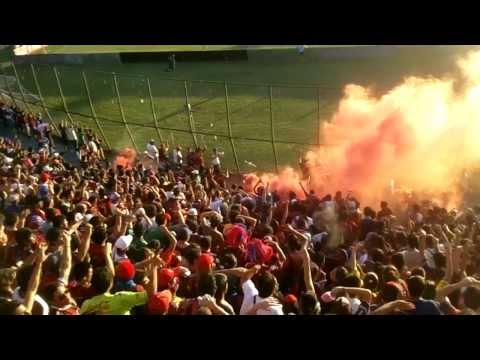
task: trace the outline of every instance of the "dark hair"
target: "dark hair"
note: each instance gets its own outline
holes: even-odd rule
[[[107,238],[107,234],[104,228],[99,226],[97,227],[95,227],[92,232],[91,239],[92,242],[98,245],[102,245],[106,240]]]
[[[10,227],[15,225],[15,224],[18,220],[18,215],[17,215],[13,213],[7,213],[5,214],[4,225]]]
[[[424,290],[426,285],[425,280],[423,277],[419,276],[410,276],[407,280],[407,284],[410,295],[414,298],[417,298],[421,296]]]
[[[361,287],[362,283],[361,279],[357,276],[353,274],[348,274],[342,282],[342,286],[349,287]]]
[[[66,219],[65,215],[57,215],[53,217],[52,222],[53,226],[57,228],[58,228],[62,225],[63,225]]]
[[[53,208],[48,208],[45,210],[45,214],[47,221],[52,222],[55,216],[55,209]]]
[[[305,292],[300,296],[299,301],[299,313],[302,315],[319,315],[321,311],[321,307],[319,303],[315,294],[311,292]]]
[[[222,295],[225,295],[228,285],[228,277],[224,274],[218,273],[220,274],[215,274],[215,281],[217,289],[215,296],[218,300]]]
[[[91,268],[91,264],[87,261],[84,261],[77,263],[73,266],[72,271],[72,273],[71,277],[76,281],[81,281],[84,277],[88,275],[89,269]]]
[[[17,308],[23,304],[19,302],[11,299],[0,297],[0,315],[15,315]]]
[[[277,282],[276,279],[271,273],[267,272],[263,272],[257,275],[256,276],[256,286],[258,290],[258,295],[263,298],[266,298],[270,296],[274,293],[276,286]]]
[[[145,214],[150,218],[155,217],[157,215],[157,211],[155,206],[150,204],[148,204],[144,206]]]
[[[92,277],[91,286],[97,294],[104,294],[109,290],[113,283],[113,276],[107,267],[100,267],[95,269]]]
[[[480,307],[480,290],[479,288],[470,286],[465,289],[463,294],[464,302],[465,306],[470,309],[477,311]]]
[[[50,227],[52,228],[49,228],[46,234],[46,239],[49,245],[54,246],[58,245],[60,241],[61,233],[60,229],[59,229],[55,227]]]
[[[224,267],[225,269],[229,269],[233,268],[237,266],[237,259],[235,255],[231,253],[226,253],[221,259],[221,263]]]
[[[336,284],[341,284],[347,276],[348,274],[348,270],[343,266],[339,266],[341,267],[337,267],[334,269]]]
[[[424,268],[420,267],[415,267],[417,268],[412,269],[410,275],[413,276],[420,276],[424,278],[426,277],[426,272]]]
[[[396,286],[394,284],[386,283],[388,284],[384,284],[384,285],[381,292],[382,298],[385,303],[393,301],[400,299],[402,295],[400,289]]]
[[[16,280],[21,292],[25,292],[27,290],[29,281],[32,275],[34,267],[34,265],[23,265],[17,272]]]
[[[201,253],[201,248],[196,244],[191,244],[184,249],[183,253],[183,257],[187,260],[190,265],[194,265],[195,260],[197,260]]]
[[[403,269],[405,265],[405,262],[404,257],[402,253],[396,253],[392,255],[391,260],[391,264],[395,266],[399,271]]]
[[[16,233],[15,238],[17,243],[19,247],[24,248],[29,245],[30,245],[30,238],[32,234],[32,231],[28,228],[20,228]]]
[[[426,281],[424,290],[423,291],[422,296],[424,299],[433,300],[436,298],[436,285],[434,281],[429,280],[427,281]]]
[[[201,248],[202,251],[206,251],[210,249],[212,244],[212,238],[209,236],[200,236],[199,240],[199,244]]]
[[[133,227],[133,232],[136,237],[142,237],[145,231],[143,224],[140,222],[136,222]]]
[[[378,248],[374,248],[371,252],[371,257],[373,262],[376,262],[385,263],[385,256],[384,251]]]
[[[397,281],[400,279],[400,275],[397,268],[396,267],[392,265],[388,265],[383,268],[382,277],[384,283],[391,281]]]
[[[418,236],[412,233],[410,234],[409,234],[407,239],[408,245],[410,248],[417,249],[419,248],[419,241]]]
[[[197,286],[198,295],[201,296],[208,294],[208,295],[215,296],[215,295],[217,291],[216,280],[215,276],[208,274],[203,273],[199,276]]]
[[[189,237],[189,231],[188,231],[186,226],[181,226],[175,231],[176,233],[176,237],[178,241],[188,241]]]

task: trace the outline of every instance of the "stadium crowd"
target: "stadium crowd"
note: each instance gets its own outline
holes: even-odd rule
[[[480,282],[477,278],[480,268],[480,207],[451,211],[428,201],[417,202],[411,199],[394,209],[384,200],[377,211],[369,207],[362,208],[351,194],[345,196],[339,191],[334,196],[305,191],[302,197],[294,193],[280,194],[259,181],[252,190],[234,183],[221,165],[221,154],[215,150],[209,160],[204,149],[189,149],[184,159],[180,146],[171,150],[164,143],[158,148],[152,140],[148,145],[144,157],[132,164],[112,165],[105,158],[101,144],[92,131],[62,125],[60,140],[52,138],[49,125],[37,117],[1,103],[0,123],[36,139],[37,148],[24,149],[16,137],[0,138],[0,314],[69,315],[385,315],[441,315],[478,314],[480,310]],[[54,140],[77,149],[80,166],[71,165],[55,149]]]

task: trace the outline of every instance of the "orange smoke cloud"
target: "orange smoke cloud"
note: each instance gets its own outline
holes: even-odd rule
[[[353,191],[365,205],[376,205],[376,201],[383,197],[388,186],[393,183],[407,189],[434,194],[449,192],[453,193],[457,183],[465,170],[470,168],[480,159],[480,143],[477,138],[480,133],[480,52],[474,52],[457,62],[461,75],[456,79],[448,78],[442,79],[409,77],[381,97],[376,97],[365,87],[354,85],[347,85],[337,110],[329,122],[325,122],[321,131],[325,143],[332,144],[319,150],[311,150],[306,155],[308,172],[310,176],[309,187],[319,195],[340,191]],[[250,188],[259,178],[281,193],[292,190],[302,197],[303,193],[298,185],[301,175],[292,168],[285,168],[278,174],[248,174],[245,179],[245,187]],[[450,194],[458,199],[459,194]]]
[[[137,155],[136,151],[130,148],[123,148],[116,157],[114,162],[114,166],[121,166],[125,169],[131,169],[135,164],[135,162]]]

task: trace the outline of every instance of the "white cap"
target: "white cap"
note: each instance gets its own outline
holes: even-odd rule
[[[114,247],[121,250],[126,250],[130,245],[133,240],[133,237],[130,235],[123,235],[125,236],[120,236],[115,243]]]
[[[199,171],[198,170],[194,170],[193,169],[192,174],[198,175],[199,173]]]
[[[191,216],[197,216],[198,214],[198,212],[196,208],[192,208],[188,210],[188,215]]]
[[[359,299],[355,298],[351,298],[350,301],[352,314],[356,314],[361,304],[361,301]]]
[[[85,220],[88,222],[90,222],[90,220],[95,216],[92,214],[86,214],[85,216]]]
[[[80,213],[76,213],[74,217],[76,223],[77,222],[78,222],[84,219],[84,216]]]
[[[48,165],[47,165],[43,167],[43,171],[51,171],[54,169]]]

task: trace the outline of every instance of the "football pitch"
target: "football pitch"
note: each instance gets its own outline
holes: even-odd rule
[[[111,146],[115,149],[133,145],[123,123],[125,118],[138,149],[142,151],[150,138],[162,139],[173,145],[192,146],[194,139],[189,130],[197,131],[195,139],[199,145],[205,145],[210,149],[216,147],[225,152],[225,165],[232,169],[234,165],[229,134],[233,137],[241,172],[254,170],[247,162],[255,163],[260,170],[273,170],[274,159],[271,140],[273,123],[279,165],[295,165],[300,154],[315,144],[326,142],[334,143],[334,139],[323,139],[318,131],[321,122],[329,120],[335,111],[345,85],[353,83],[369,87],[374,95],[380,95],[402,81],[407,76],[444,76],[454,69],[455,59],[471,49],[460,46],[441,52],[431,47],[406,47],[394,55],[367,56],[360,58],[330,58],[321,56],[322,46],[308,47],[303,56],[299,56],[294,46],[257,46],[249,45],[249,61],[215,61],[177,62],[176,72],[166,72],[167,63],[103,63],[79,65],[56,66],[57,75],[51,66],[35,65],[37,80],[49,112],[56,122],[67,120],[58,87],[60,81],[65,103],[74,121],[96,130],[82,75],[84,71],[97,118]],[[159,46],[103,46],[57,45],[47,47],[47,53],[91,53],[159,51]],[[240,45],[204,45],[180,46],[162,45],[161,51],[198,51],[221,50],[244,47]],[[30,66],[17,64],[17,71],[23,88],[31,94],[39,95]],[[186,95],[191,106],[191,119],[186,109]],[[12,67],[4,67],[4,73],[14,76]],[[34,109],[44,113],[38,103]],[[117,102],[120,94],[122,110]],[[160,129],[156,130],[155,121]]]

